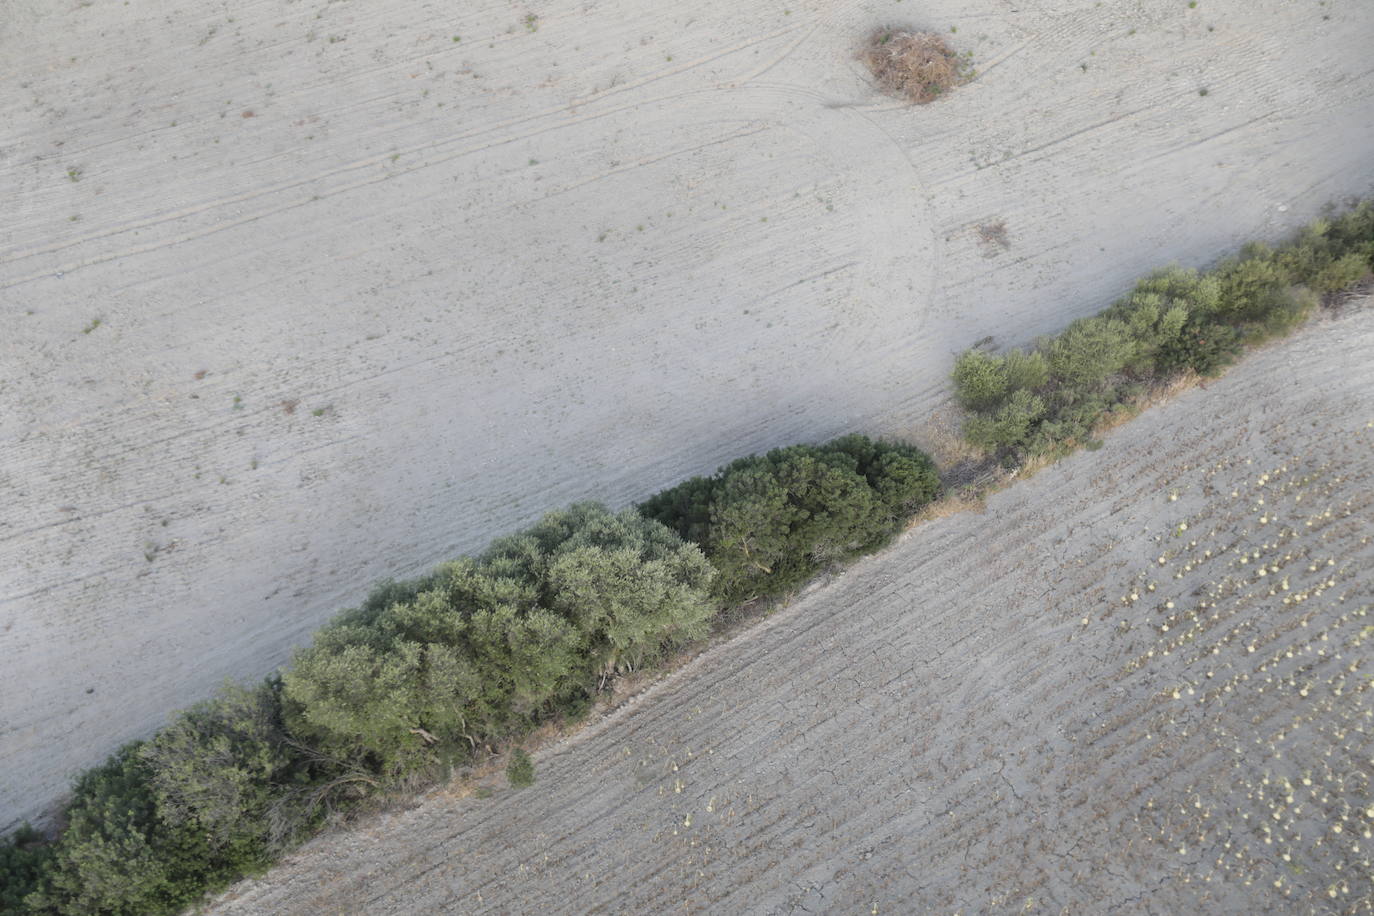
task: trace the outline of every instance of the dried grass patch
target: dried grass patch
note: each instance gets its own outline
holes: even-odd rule
[[[899,438],[912,443],[928,454],[944,476],[957,467],[982,462],[988,457],[984,451],[969,443],[963,435],[961,427],[962,417],[955,409],[946,407],[933,411],[926,420],[905,430]]]
[[[916,104],[928,104],[965,80],[965,64],[939,34],[887,27],[875,30],[869,37],[858,58],[870,69],[879,87],[886,93],[905,98]]]
[[[926,522],[945,518],[964,512],[973,512],[982,513],[986,508],[986,493],[976,492],[968,493],[952,493],[939,500],[928,504],[907,522],[906,531]]]

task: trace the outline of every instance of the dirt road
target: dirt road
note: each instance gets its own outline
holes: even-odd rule
[[[622,504],[752,450],[855,431],[906,434],[943,400],[951,354],[988,334],[1016,344],[1102,306],[1141,272],[1171,260],[1205,263],[1251,235],[1273,236],[1311,217],[1323,202],[1374,187],[1374,75],[1368,57],[1374,10],[1366,1],[1206,0],[1194,9],[1174,0],[933,0],[918,6],[850,0],[664,3],[641,0],[284,2],[2,0],[0,13],[0,310],[0,831],[44,811],[75,773],[229,678],[261,677],[376,578],[414,573],[576,498]],[[852,52],[862,34],[893,16],[936,28],[973,54],[980,76],[942,103],[915,110],[873,95]],[[1004,221],[1007,245],[979,233]]]
[[[1370,913],[1374,900],[1369,848],[1374,814],[1374,404],[1370,394],[1374,309],[1260,354],[1238,371],[1110,434],[1102,451],[1080,454],[991,499],[986,511],[919,525],[899,545],[702,657],[627,708],[537,757],[539,782],[520,793],[501,786],[489,799],[435,797],[420,807],[311,844],[264,880],[245,883],[211,912],[230,914],[589,913]]]

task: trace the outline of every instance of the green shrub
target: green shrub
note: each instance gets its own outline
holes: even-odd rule
[[[342,626],[322,632],[312,647],[298,652],[283,676],[286,721],[293,734],[313,748],[348,765],[362,766],[387,778],[400,777],[439,763],[443,752],[452,750],[467,733],[463,726],[484,692],[475,663],[451,646],[388,639],[359,627]]]
[[[1138,386],[1128,382],[1107,386],[1079,397],[1070,403],[1061,405],[1038,423],[1032,425],[1020,452],[1039,457],[1057,457],[1089,441],[1097,424],[1111,413],[1127,403],[1138,390]]]
[[[863,477],[858,474],[852,458],[838,456],[805,446],[772,451],[761,459],[737,461],[723,477],[711,505],[711,530],[705,549],[720,572],[721,594],[728,600],[775,592],[797,584],[812,575],[821,565],[863,550],[881,536],[880,508],[876,495]]]
[[[160,820],[178,829],[193,829],[205,835],[213,851],[246,868],[267,865],[272,853],[303,826],[302,819],[285,825],[283,799],[287,787],[302,780],[304,763],[288,742],[281,724],[278,683],[270,682],[251,689],[228,684],[214,699],[190,707],[139,748],[138,755],[146,770]]]
[[[980,414],[970,417],[965,427],[965,436],[971,444],[989,451],[1024,449],[1030,443],[1034,423],[1046,414],[1046,404],[1042,398],[1022,389],[1016,393],[992,415]]]
[[[52,851],[51,845],[45,843],[43,836],[29,825],[25,824],[9,838],[0,842],[0,913],[4,916],[26,912],[22,904],[26,896],[37,888],[48,866]]]
[[[1335,259],[1315,273],[1309,284],[1312,289],[1319,293],[1332,293],[1354,286],[1371,272],[1370,258],[1365,254],[1356,252],[1347,254]]]
[[[1200,276],[1196,271],[1172,268],[1155,272],[1138,282],[1132,292],[1105,311],[1102,316],[1121,322],[1134,347],[1124,366],[1132,375],[1148,377],[1152,373],[1159,354],[1177,343],[1188,322],[1214,313],[1220,298],[1220,285],[1215,278]]]
[[[1241,334],[1232,326],[1203,319],[1190,318],[1176,339],[1163,347],[1156,353],[1155,362],[1156,371],[1166,376],[1187,370],[1192,370],[1203,376],[1215,376],[1234,361],[1242,349]]]
[[[727,602],[780,592],[805,580],[826,565],[874,548],[888,538],[909,514],[939,493],[938,474],[927,456],[912,447],[868,440],[864,437],[846,437],[823,446],[794,446],[736,460],[710,478],[695,478],[646,500],[639,511],[700,542],[717,573],[716,593]]]
[[[1241,257],[1222,262],[1215,271],[1222,288],[1221,302],[1216,312],[1217,319],[1236,325],[1265,321],[1282,299],[1284,292],[1291,284],[1291,273],[1278,263],[1275,253],[1266,246],[1252,245],[1243,250]]]
[[[1366,200],[1330,221],[1326,236],[1336,257],[1354,256],[1363,259],[1367,271],[1374,270],[1374,200]]]
[[[635,668],[659,658],[670,649],[703,636],[718,608],[708,595],[715,572],[700,550],[664,525],[631,509],[613,514],[599,504],[583,503],[549,514],[525,533],[496,541],[482,557],[483,568],[523,573],[536,583],[541,603],[575,625],[582,638],[587,668],[596,674]]]
[[[521,748],[517,748],[512,751],[511,757],[506,768],[506,775],[509,783],[513,788],[520,789],[533,785],[535,781],[535,770],[533,762],[529,755]]]
[[[520,733],[556,713],[577,713],[585,708],[588,695],[613,673],[651,662],[673,647],[704,635],[717,608],[709,593],[713,571],[701,552],[661,525],[630,510],[614,514],[598,504],[583,503],[549,514],[529,529],[497,541],[479,557],[444,564],[423,580],[423,590],[392,591],[393,604],[365,616],[350,611],[318,634],[314,646],[299,652],[283,676],[287,723],[293,733],[324,753],[360,766],[386,780],[431,771],[496,738]]]
[[[1269,253],[1269,258],[1288,283],[1306,286],[1320,294],[1331,293],[1350,287],[1361,280],[1374,266],[1374,207],[1367,200],[1334,220],[1318,220],[1303,229],[1291,240]]]
[[[432,587],[435,574],[431,574],[411,580],[399,581],[387,578],[376,583],[369,592],[368,596],[358,608],[342,611],[333,619],[335,624],[346,622],[367,625],[372,623],[381,613],[394,605],[409,602]]]
[[[67,827],[53,848],[38,888],[25,899],[25,906],[37,914],[132,916],[172,913],[200,898],[206,889],[220,887],[260,861],[237,861],[237,849],[216,849],[205,832],[188,823],[174,825],[159,818],[150,774],[135,743],[122,749],[104,765],[82,775],[66,813]]]
[[[1287,287],[1272,296],[1263,317],[1245,328],[1243,338],[1246,343],[1255,344],[1289,334],[1309,316],[1321,303],[1316,293],[1305,287]]]
[[[1088,395],[1110,376],[1122,370],[1133,358],[1136,348],[1128,325],[1119,320],[1096,316],[1075,321],[1048,345],[1046,355],[1052,375],[1067,400]]]
[[[1278,247],[1253,242],[1206,274],[1174,267],[1140,280],[1130,294],[1095,316],[1075,321],[1056,337],[1041,342],[1036,349],[994,356],[977,349],[958,357],[952,377],[956,398],[968,413],[963,432],[969,442],[1011,463],[1026,456],[1056,456],[1093,440],[1093,429],[1112,412],[1129,407],[1149,383],[1166,381],[1184,370],[1214,376],[1232,362],[1244,347],[1292,332],[1319,304],[1319,296],[1345,289],[1367,277],[1374,266],[1374,203],[1366,202],[1329,221],[1317,221]]]
[[[1008,395],[1009,386],[1004,359],[980,349],[970,349],[961,354],[956,361],[952,376],[956,396],[961,406],[970,411],[987,411],[998,407]]]
[[[1043,354],[1037,351],[1027,352],[1015,350],[1004,355],[1003,360],[1009,393],[1021,390],[1035,392],[1047,385],[1050,379],[1050,369],[1048,361]]]
[[[862,475],[889,512],[891,521],[895,523],[904,521],[920,508],[938,497],[942,488],[938,470],[930,457],[915,447],[860,435],[849,435],[831,441],[823,447],[827,450],[847,454],[855,460],[857,472]]]

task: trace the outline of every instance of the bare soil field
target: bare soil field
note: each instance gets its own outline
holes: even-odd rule
[[[216,914],[605,913],[1371,913],[1374,902],[1374,494],[1374,398],[1370,398],[1374,313],[1369,307],[1267,350],[1230,375],[1110,433],[1102,451],[1081,453],[990,499],[986,509],[928,523],[733,641],[713,648],[612,715],[537,755],[539,781],[520,792],[497,784],[489,799],[436,794],[419,806],[313,841],[262,880],[244,882],[210,908]]]
[[[851,431],[908,435],[943,398],[952,354],[989,333],[1016,344],[1099,308],[1140,273],[1172,260],[1204,264],[1252,235],[1275,236],[1312,217],[1323,202],[1374,187],[1374,9],[1364,0],[1202,0],[942,0],[897,5],[873,0],[659,3],[642,0],[282,1],[0,0],[0,310],[0,832],[44,812],[77,772],[229,678],[259,678],[377,578],[412,574],[576,498],[622,504],[749,451]],[[884,21],[935,29],[972,55],[979,76],[941,101],[915,110],[876,93],[854,51]]]

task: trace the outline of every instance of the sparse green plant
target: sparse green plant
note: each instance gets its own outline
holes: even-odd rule
[[[520,789],[533,785],[535,781],[535,770],[533,762],[527,752],[517,747],[512,751],[511,756],[506,768],[506,775],[509,783],[513,788]]]

